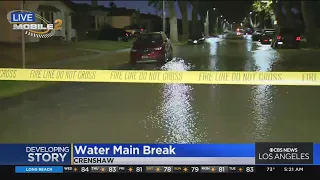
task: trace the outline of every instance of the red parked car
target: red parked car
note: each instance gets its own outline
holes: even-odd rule
[[[131,64],[142,63],[150,63],[152,62],[160,64],[164,64],[169,61],[172,60],[173,54],[172,50],[172,45],[170,41],[165,34],[166,33],[160,32],[153,32],[151,33],[141,34],[138,38],[134,43],[130,53],[130,60]]]

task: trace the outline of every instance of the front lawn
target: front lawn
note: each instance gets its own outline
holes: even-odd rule
[[[98,50],[105,51],[114,51],[129,48],[131,48],[133,43],[134,39],[132,39],[127,42],[121,41],[116,41],[98,40],[92,40],[82,41],[75,43],[75,45],[77,48],[88,49]]]
[[[97,52],[90,51],[77,49],[73,44],[50,44],[34,43],[26,44],[25,55],[25,59],[26,67],[33,65],[44,64],[56,61],[67,60],[67,59],[95,54],[97,54]],[[22,68],[22,51],[21,44],[0,44],[0,68]]]

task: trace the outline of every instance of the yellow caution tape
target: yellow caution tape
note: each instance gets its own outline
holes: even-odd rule
[[[320,72],[263,72],[219,71],[152,71],[130,70],[87,70],[53,69],[18,69],[0,68],[0,80],[29,81],[57,81],[80,82],[110,82],[133,83],[172,83],[195,84],[227,84],[250,85],[291,85],[314,86],[320,86]]]

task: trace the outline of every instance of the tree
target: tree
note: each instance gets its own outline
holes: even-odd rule
[[[182,16],[182,40],[188,40],[189,36],[189,28],[188,11],[188,3],[187,1],[183,1],[179,0],[178,2],[180,11]]]
[[[198,26],[198,22],[199,22],[198,18],[199,12],[199,2],[196,0],[192,0],[194,1],[190,1],[190,2],[192,6],[192,24],[193,28],[191,29],[194,30],[190,33],[194,34],[198,32],[199,31]]]
[[[254,1],[253,5],[252,6],[253,12],[257,13],[255,15],[254,13],[255,20],[253,21],[250,15],[249,19],[250,25],[255,28],[260,26],[262,20],[265,27],[265,20],[269,19],[274,13],[273,12],[272,5],[271,7],[272,1],[270,1],[270,0],[265,2],[259,1]],[[259,20],[257,22],[257,15]],[[274,20],[272,21],[275,21],[275,17]]]
[[[112,8],[117,8],[116,4],[112,1],[109,3],[109,7]]]
[[[174,4],[176,2],[172,1],[165,1],[168,7],[169,16],[170,32],[170,40],[173,42],[178,42],[178,30],[177,21],[176,12]],[[149,0],[148,3],[149,6],[151,6],[155,7],[158,12],[163,10],[162,5],[163,1],[161,0]]]
[[[317,3],[317,1],[304,1],[302,0],[301,3],[301,8],[305,24],[307,37],[307,41],[309,46],[314,47],[320,44],[319,31],[320,29],[317,29],[317,26],[316,21],[318,20],[316,17],[316,10],[317,6],[320,6]]]
[[[293,8],[293,3],[292,1],[280,0],[269,0],[267,1],[255,1],[252,6],[254,12],[258,13],[259,15],[264,17],[263,18],[264,20],[269,19],[273,20],[271,21],[273,22],[277,21],[277,26],[282,27],[294,28],[298,26],[296,19],[296,18],[292,10]]]
[[[175,3],[176,2],[168,0],[170,1],[167,1],[168,7],[170,27],[170,40],[174,43],[178,42],[178,30],[177,19],[175,5]]]

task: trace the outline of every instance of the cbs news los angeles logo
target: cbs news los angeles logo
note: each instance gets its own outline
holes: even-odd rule
[[[27,11],[23,10],[12,10],[14,11],[10,11],[7,15],[8,22],[13,25],[13,30],[25,30],[25,34],[33,37],[40,38],[49,38],[55,35],[55,30],[61,30],[62,28],[62,20],[60,19],[56,19],[53,24],[41,16],[32,12]],[[40,20],[43,24],[37,24],[36,22],[36,18]]]

